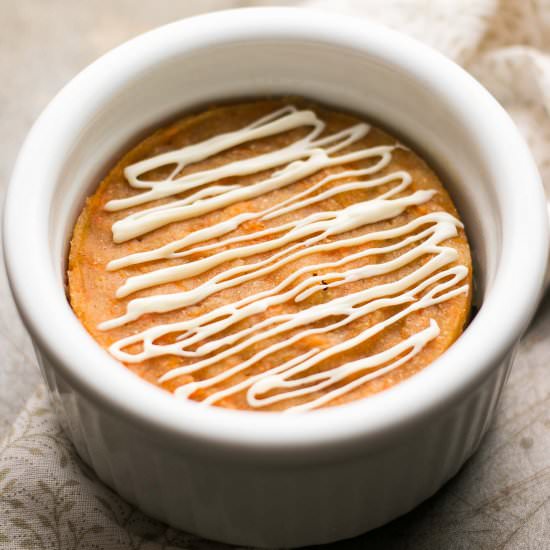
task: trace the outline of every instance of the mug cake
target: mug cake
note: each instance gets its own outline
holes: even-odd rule
[[[71,240],[68,271],[68,295],[73,310],[94,339],[134,373],[183,399],[232,409],[299,412],[332,406],[367,397],[395,385],[432,363],[459,337],[470,314],[472,279],[471,255],[465,231],[454,204],[437,175],[416,153],[382,130],[357,117],[297,98],[248,101],[211,107],[159,129],[124,155],[106,176],[79,215]]]

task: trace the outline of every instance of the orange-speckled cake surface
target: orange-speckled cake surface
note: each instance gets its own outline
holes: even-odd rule
[[[297,99],[253,101],[211,108],[158,130],[123,156],[87,201],[76,223],[70,249],[67,287],[72,308],[93,338],[136,374],[184,398],[230,408],[262,410],[308,410],[364,398],[388,388],[421,370],[445,351],[462,332],[470,310],[472,273],[469,247],[455,207],[437,176],[418,156],[385,133],[356,118]]]

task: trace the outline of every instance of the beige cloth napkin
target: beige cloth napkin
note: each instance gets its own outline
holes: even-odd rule
[[[313,0],[305,3],[311,7],[368,17],[412,36],[434,47],[467,69],[492,93],[507,110],[523,133],[536,159],[550,197],[550,0],[321,0]]]
[[[433,499],[408,516],[349,545],[366,545],[370,548],[445,549],[507,548],[544,549],[550,547],[550,527],[545,514],[550,500],[550,459],[547,452],[550,429],[550,417],[545,417],[550,388],[538,363],[529,360],[529,340],[524,348],[506,391],[502,411],[479,452],[458,477]],[[0,448],[0,549],[94,549],[111,550],[138,549],[209,548],[223,546],[177,531],[146,517],[100,483],[92,472],[77,457],[71,445],[59,428],[42,386],[29,402]],[[548,189],[550,182],[550,0],[340,0],[306,2],[307,6],[370,17],[419,38],[459,62],[485,84],[510,113],[525,135],[535,155]],[[532,338],[541,337],[535,327]]]

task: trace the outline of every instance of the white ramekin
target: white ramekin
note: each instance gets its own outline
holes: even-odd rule
[[[30,333],[60,419],[82,457],[108,485],[149,514],[179,528],[214,539],[239,544],[285,547],[328,542],[362,533],[403,514],[434,493],[474,452],[490,421],[517,344],[536,307],[541,292],[548,248],[547,221],[543,191],[531,155],[508,116],[479,84],[445,57],[406,37],[363,20],[286,8],[263,8],[215,13],[177,22],[142,35],[105,55],[72,80],[55,98],[34,125],[19,155],[5,204],[4,247],[9,278],[18,308]],[[67,243],[77,212],[113,159],[147,130],[174,115],[215,100],[287,93],[303,95],[369,116],[403,137],[429,158],[443,176],[463,216],[475,254],[478,313],[459,340],[433,365],[392,389],[367,400],[301,415],[235,412],[182,403],[130,373],[93,342],[74,315],[66,299],[64,286]]]

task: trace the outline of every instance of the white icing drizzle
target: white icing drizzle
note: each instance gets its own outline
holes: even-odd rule
[[[184,309],[224,290],[254,281],[308,256],[336,250],[356,249],[340,259],[297,268],[272,288],[250,293],[241,299],[180,322],[161,323],[116,341],[109,350],[117,359],[130,364],[168,355],[194,360],[190,363],[170,370],[159,379],[163,382],[201,371],[245,351],[247,359],[203,379],[184,383],[174,391],[177,396],[190,399],[197,391],[218,388],[200,402],[211,405],[234,393],[245,392],[248,405],[256,409],[298,398],[300,402],[286,411],[312,410],[330,402],[365,383],[394,370],[419,353],[441,330],[432,318],[428,326],[386,350],[326,369],[317,367],[358,346],[411,313],[468,292],[468,268],[457,264],[458,252],[443,242],[457,236],[462,224],[447,212],[434,212],[416,217],[407,223],[387,229],[356,234],[358,229],[401,215],[408,207],[428,202],[436,192],[425,189],[404,194],[413,179],[405,170],[371,178],[390,164],[396,145],[348,150],[371,130],[364,122],[321,138],[326,125],[314,112],[286,106],[241,129],[138,162],[124,169],[129,185],[143,192],[107,203],[106,210],[118,211],[189,192],[185,197],[129,214],[112,225],[114,242],[125,242],[177,221],[188,220],[281,189],[329,167],[370,159],[368,168],[351,169],[332,174],[263,211],[247,211],[158,247],[114,259],[106,268],[112,270],[169,259],[182,259],[177,264],[129,277],[117,291],[119,299],[143,290],[201,275],[239,259],[262,256],[255,260],[220,271],[192,289],[179,292],[154,294],[129,300],[124,315],[101,323],[102,331],[123,326],[147,314],[157,314]],[[246,370],[278,352],[292,350],[293,345],[310,336],[330,333],[366,316],[398,305],[400,309],[345,341],[337,341],[328,347],[312,349],[255,375],[243,376]],[[311,128],[307,135],[280,149],[181,176],[182,169],[242,144],[306,126]],[[272,220],[350,191],[373,189],[383,186],[389,190],[337,210],[322,211],[243,235],[230,235],[246,222]],[[320,291],[398,271],[417,261],[416,267],[390,283],[377,284],[306,307],[303,302]],[[235,325],[288,301],[305,306],[292,313],[273,315],[239,329]],[[246,185],[218,183],[224,178],[268,172],[264,178]],[[146,180],[147,172],[174,165],[169,177],[158,181]],[[397,252],[389,259],[358,265],[358,261]],[[199,259],[186,259],[199,253]]]

